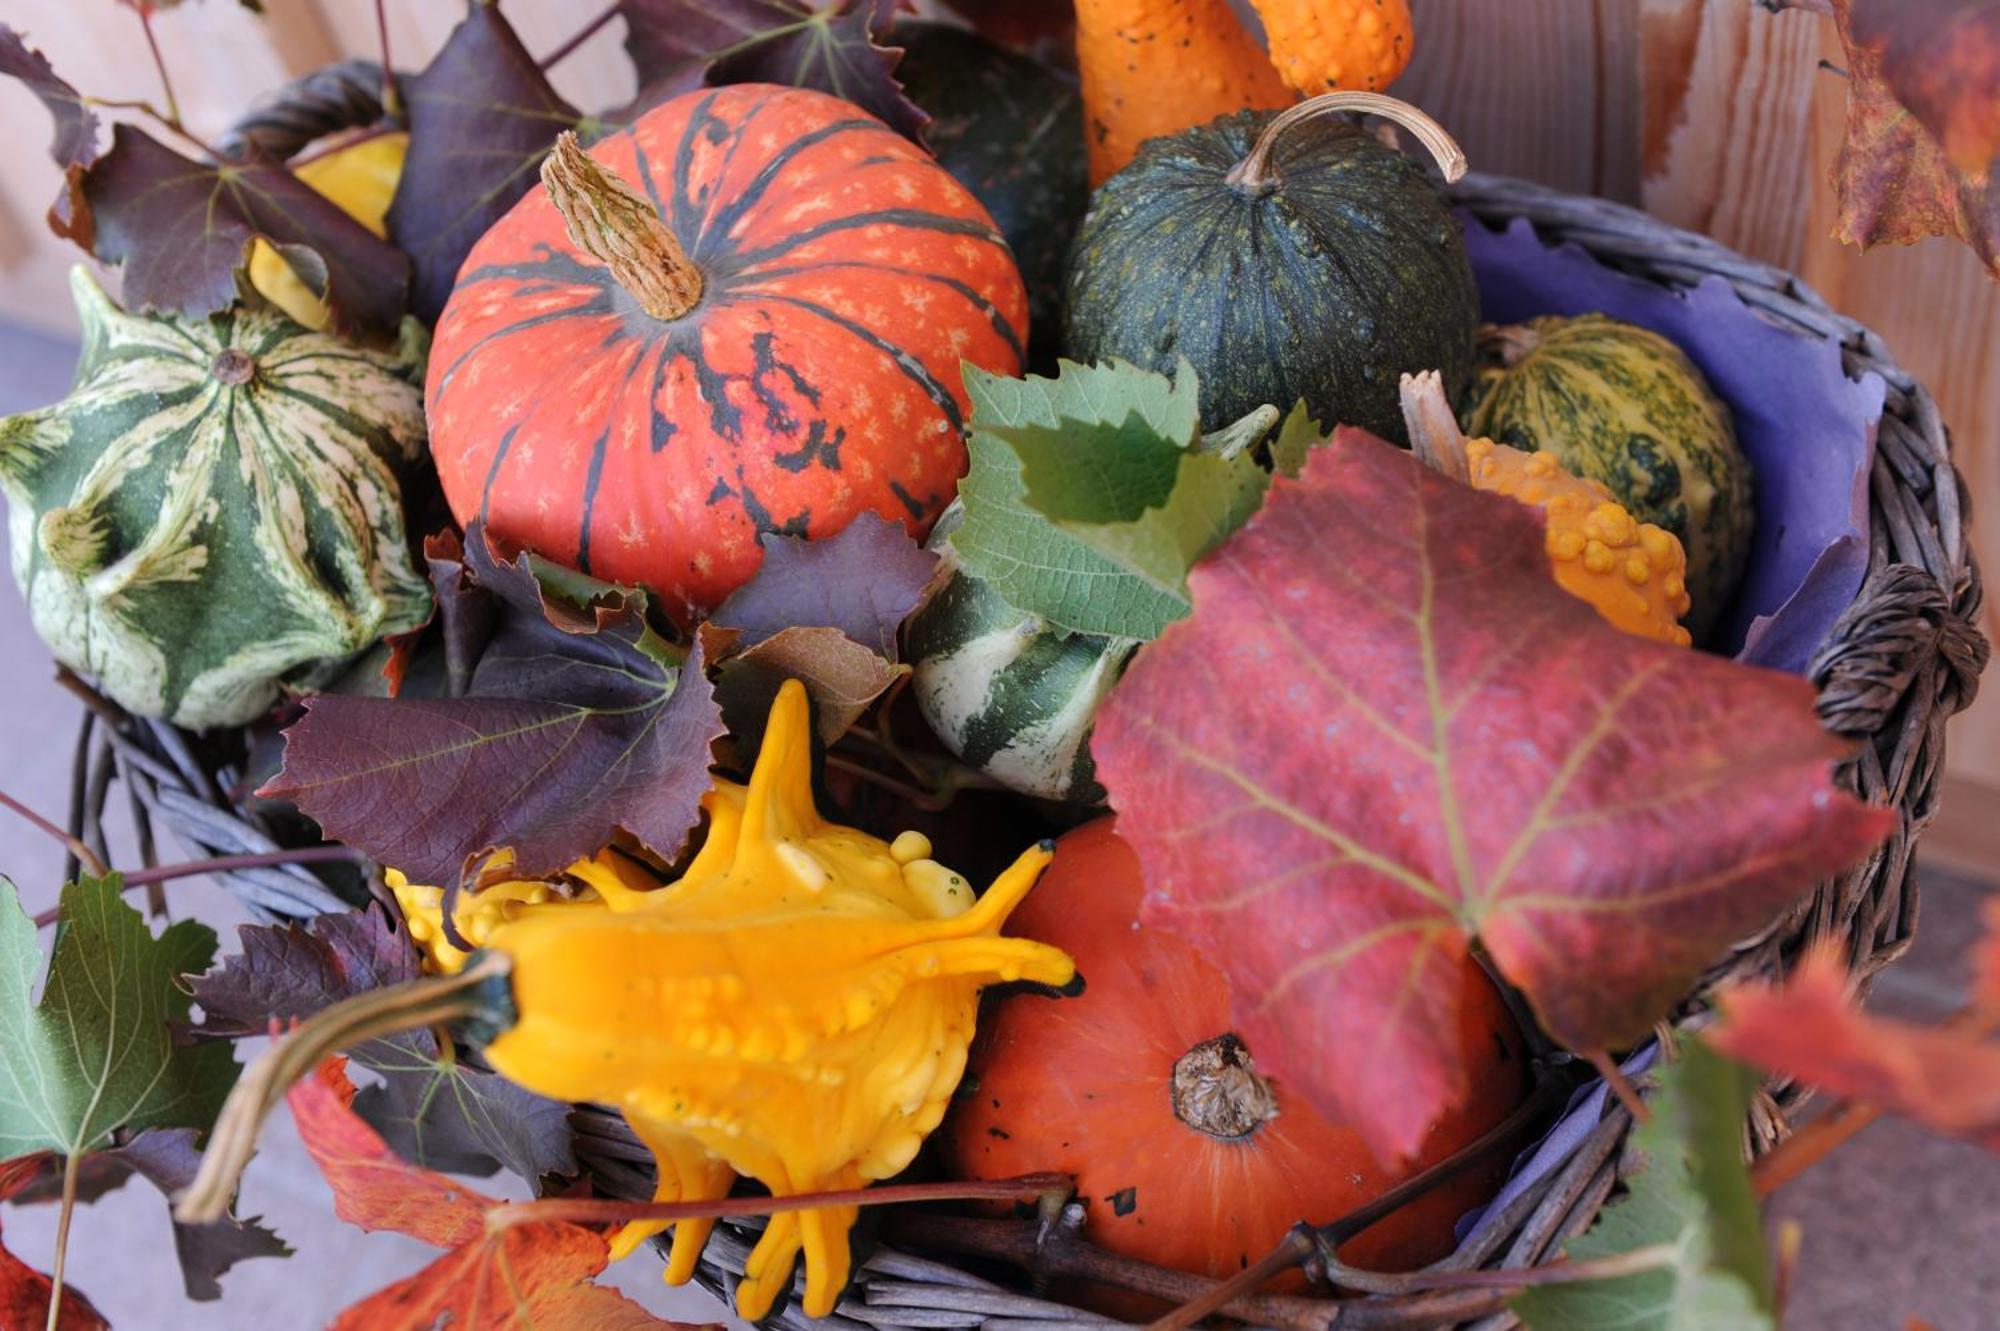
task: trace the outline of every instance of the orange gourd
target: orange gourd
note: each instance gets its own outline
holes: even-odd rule
[[[1114,1252],[1212,1277],[1228,1276],[1261,1256],[1297,1221],[1330,1222],[1407,1177],[1378,1166],[1356,1130],[1320,1115],[1256,1065],[1254,1054],[1232,1032],[1226,978],[1182,939],[1136,922],[1143,888],[1138,858],[1107,817],[1065,835],[1035,891],[1012,916],[1006,930],[1066,950],[1089,980],[1081,996],[1058,1003],[1008,998],[983,1019],[964,1093],[946,1125],[946,1159],[960,1177],[1001,1178],[1030,1170],[1070,1171],[1087,1206],[1086,1237]],[[1496,988],[1469,958],[1461,977],[1460,1043],[1469,1064],[1472,1098],[1434,1126],[1411,1173],[1477,1138],[1505,1118],[1526,1093],[1526,1062],[1513,1023]],[[1456,1217],[1490,1196],[1505,1161],[1461,1176],[1382,1220],[1342,1248],[1344,1260],[1372,1269],[1408,1269],[1448,1253]]]
[[[1382,91],[1406,68],[1413,51],[1413,29],[1407,0],[1253,0],[1269,41],[1271,61],[1289,87],[1306,96],[1339,89]]]
[[[1239,110],[1277,108],[1295,99],[1278,72],[1225,0],[1077,0],[1077,49],[1091,181],[1094,187],[1131,161],[1141,143]]]
[[[1429,371],[1401,378],[1403,409],[1414,453],[1430,467],[1484,491],[1506,496],[1542,511],[1546,522],[1545,546],[1556,582],[1567,592],[1593,606],[1604,620],[1626,633],[1684,647],[1691,644],[1691,633],[1679,622],[1691,609],[1685,552],[1677,537],[1654,524],[1640,522],[1600,483],[1570,474],[1551,451],[1528,452],[1489,440],[1464,436],[1448,404],[1439,374]]]

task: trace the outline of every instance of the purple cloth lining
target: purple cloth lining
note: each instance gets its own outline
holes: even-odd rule
[[[1744,583],[1712,646],[1751,663],[1802,674],[1813,651],[1857,594],[1867,566],[1869,474],[1886,389],[1878,376],[1848,377],[1834,338],[1814,339],[1775,324],[1744,303],[1724,280],[1712,276],[1684,294],[1608,268],[1573,243],[1550,246],[1521,218],[1501,232],[1464,218],[1466,238],[1487,322],[1512,323],[1540,315],[1600,312],[1653,330],[1681,345],[1733,410],[1740,442],[1756,473],[1757,527]]]

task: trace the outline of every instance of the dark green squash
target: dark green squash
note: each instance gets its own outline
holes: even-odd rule
[[[1405,104],[1372,93],[1332,93],[1277,114],[1245,112],[1147,143],[1133,163],[1098,188],[1077,238],[1066,280],[1064,355],[1088,362],[1116,356],[1165,373],[1189,359],[1200,378],[1202,420],[1235,420],[1264,403],[1288,406],[1301,399],[1320,420],[1361,426],[1397,442],[1406,441],[1397,394],[1400,375],[1437,368],[1455,399],[1471,380],[1478,297],[1460,230],[1441,191],[1416,162],[1331,112],[1354,109],[1389,116],[1419,135],[1451,177],[1463,171],[1463,155],[1439,126]]]
[[[1054,365],[1059,327],[1063,265],[1089,196],[1080,95],[1074,82],[1038,61],[1000,47],[965,29],[914,20],[897,23],[891,40],[906,50],[896,72],[910,98],[933,117],[924,138],[941,165],[971,191],[992,217],[1012,249],[1029,293],[1031,314],[1030,361]]]

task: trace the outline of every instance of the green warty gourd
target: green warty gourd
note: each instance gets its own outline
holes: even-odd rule
[[[11,561],[36,629],[59,661],[89,676],[128,710],[196,728],[243,724],[267,710],[285,688],[311,688],[381,636],[415,627],[427,617],[431,592],[410,553],[401,505],[400,471],[424,452],[421,387],[427,339],[420,326],[406,320],[400,346],[375,351],[307,330],[269,308],[237,308],[210,319],[127,313],[79,266],[71,276],[84,338],[71,394],[55,405],[0,421],[0,486],[10,505]]]

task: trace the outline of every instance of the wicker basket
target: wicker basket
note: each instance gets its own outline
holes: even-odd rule
[[[1869,575],[1809,667],[1824,723],[1859,746],[1840,778],[1864,799],[1901,810],[1899,831],[1866,862],[1831,880],[1710,973],[1678,1017],[1684,1029],[1707,1019],[1701,996],[1719,982],[1779,975],[1809,943],[1836,942],[1862,985],[1911,944],[1919,894],[1911,869],[1916,839],[1936,811],[1946,720],[1970,702],[1989,649],[1974,625],[1982,593],[1965,535],[1966,500],[1934,402],[1869,330],[1837,314],[1795,277],[1622,206],[1477,174],[1455,186],[1456,201],[1477,219],[1497,226],[1525,216],[1548,240],[1573,242],[1604,264],[1675,290],[1718,276],[1774,323],[1816,338],[1836,337],[1849,374],[1877,373],[1888,391],[1872,470]],[[1075,1206],[1053,1225],[894,1213],[832,1317],[813,1323],[789,1307],[773,1320],[784,1327],[991,1327],[1025,1331],[1044,1326],[1110,1324],[1108,1319],[1025,1291],[1092,1268],[1095,1251],[1078,1237]],[[248,796],[242,774],[258,749],[246,735],[191,737],[162,724],[129,717],[72,679],[89,706],[76,750],[70,830],[102,852],[104,812],[114,783],[126,786],[147,861],[156,820],[198,855],[255,854],[298,839],[302,830]],[[1558,1163],[1486,1220],[1437,1270],[1532,1267],[1591,1224],[1625,1170],[1628,1114],[1613,1099]],[[1514,1324],[1500,1291],[1465,1290],[1348,1298],[1256,1297],[1230,1307],[1248,1321],[1287,1328],[1498,1328]],[[231,152],[287,154],[319,132],[379,116],[374,67],[355,61],[323,71],[256,111],[226,141]],[[322,866],[244,869],[218,877],[260,917],[298,917],[352,905],[367,887]],[[574,1116],[578,1155],[600,1189],[613,1196],[651,1197],[652,1159],[613,1112],[581,1106]],[[757,1222],[723,1221],[704,1253],[697,1280],[726,1299],[740,1275]],[[1781,1138],[1806,1089],[1781,1082],[1767,1086],[1753,1109],[1748,1142],[1759,1151]],[[1160,1272],[1158,1288],[1193,1297],[1208,1281]]]

